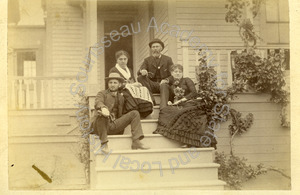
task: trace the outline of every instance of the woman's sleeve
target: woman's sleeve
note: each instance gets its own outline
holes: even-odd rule
[[[185,94],[185,98],[187,99],[191,99],[197,95],[197,93],[194,82],[189,78],[185,78],[187,87],[189,92],[186,96]]]
[[[136,80],[132,70],[130,68],[129,70],[131,74],[131,80],[134,82],[136,82]]]

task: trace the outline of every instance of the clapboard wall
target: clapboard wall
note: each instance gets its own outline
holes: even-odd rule
[[[168,23],[168,2],[166,1],[153,1],[153,17],[154,17],[156,22],[157,22],[158,27],[160,27],[160,25],[164,23]],[[154,37],[159,39],[164,42],[165,47],[163,51],[162,52],[163,54],[168,55],[168,34],[164,33],[166,34],[161,33],[161,30],[158,31],[154,30]]]
[[[66,0],[60,1],[56,0],[54,1],[47,1],[47,16],[46,23],[47,45],[47,66],[49,76],[74,76],[74,80],[78,72],[80,67],[83,67],[84,55],[85,50],[84,43],[84,29],[83,14],[81,8],[69,5]],[[75,101],[70,94],[70,86],[73,81],[67,82],[64,80],[53,81],[53,95],[53,103],[56,107],[65,108],[69,107],[72,108]],[[61,104],[61,100],[67,97],[69,100],[67,105]]]
[[[52,59],[52,63],[48,65],[51,66],[52,64],[52,74],[56,76],[65,75],[76,75],[78,71],[78,68],[82,65],[84,48],[84,31],[83,14],[80,8],[68,5],[66,0],[60,1],[56,0],[54,1],[48,1],[47,6],[47,30],[49,38],[51,42],[46,44],[51,48]]]
[[[248,113],[252,113],[254,117],[253,125],[244,134],[235,136],[233,143],[233,151],[235,155],[246,158],[248,163],[255,165],[261,163],[268,166],[271,166],[282,169],[290,176],[290,129],[288,128],[281,127],[281,106],[277,104],[272,103],[269,101],[270,95],[266,94],[252,93],[245,93],[243,94],[238,94],[236,98],[231,102],[230,107],[242,113],[242,117],[245,117]],[[216,133],[218,143],[217,148],[218,153],[223,151],[228,154],[230,153],[230,137],[228,127],[229,124],[231,124],[231,120],[221,124],[221,128]]]
[[[8,115],[8,125],[9,131],[8,136],[8,143],[9,185],[9,189],[14,190],[21,189],[25,190],[50,189],[83,189],[87,187],[87,182],[85,172],[84,165],[80,160],[79,155],[82,147],[79,143],[80,137],[80,130],[76,115],[77,109],[45,109],[41,110],[9,110]],[[50,178],[53,182],[49,182],[31,166],[35,166]]]
[[[225,20],[225,15],[227,10],[225,6],[227,2],[224,0],[203,0],[199,1],[193,0],[176,0],[176,13],[174,17],[176,17],[176,24],[180,27],[181,31],[188,31],[193,33],[188,38],[196,37],[200,39],[201,44],[206,45],[216,58],[216,53],[215,48],[226,47],[242,47],[243,43],[241,38],[239,35],[239,28],[235,24],[231,23],[227,23]],[[188,57],[189,59],[189,72],[191,77],[194,77],[195,66],[197,65],[197,62],[194,49],[190,49]],[[177,37],[177,58],[178,63],[182,64],[183,60],[182,51],[182,41]],[[222,71],[226,72],[227,62],[227,57],[223,52],[220,64],[222,68]],[[259,35],[260,32],[259,25],[260,16],[258,15],[254,20],[254,24],[255,32]],[[226,64],[222,63],[226,60]]]

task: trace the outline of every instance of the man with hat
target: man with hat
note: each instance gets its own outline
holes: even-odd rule
[[[159,93],[165,91],[163,90],[162,90],[160,85],[161,81],[171,76],[170,69],[171,65],[173,65],[173,63],[172,59],[168,56],[161,54],[161,52],[164,48],[164,43],[159,39],[154,39],[148,44],[151,49],[152,56],[145,58],[143,63],[140,68],[138,72],[138,76],[139,75],[137,80],[151,92],[152,99],[154,100],[153,95],[153,93]]]
[[[104,153],[108,153],[108,142],[107,135],[119,135],[124,133],[124,129],[130,124],[131,125],[132,139],[132,149],[150,149],[143,145],[140,141],[144,137],[141,125],[139,112],[135,110],[129,112],[123,115],[124,98],[118,90],[120,86],[124,83],[124,79],[117,73],[113,72],[108,75],[110,76],[104,79],[108,81],[108,89],[98,92],[95,101],[95,106],[96,112],[93,118],[92,127],[95,132],[99,136],[101,143],[101,148]]]

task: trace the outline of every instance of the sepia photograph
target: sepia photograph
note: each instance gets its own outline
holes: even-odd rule
[[[81,190],[85,191],[126,190],[204,190],[230,191],[265,190],[292,191],[291,118],[291,101],[290,72],[292,65],[290,43],[290,8],[290,0],[7,0],[7,20],[5,26],[7,30],[7,69],[7,146],[8,191]]]

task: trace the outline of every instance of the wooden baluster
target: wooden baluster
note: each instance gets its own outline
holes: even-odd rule
[[[45,108],[45,101],[44,86],[44,80],[41,80],[41,102],[40,100],[41,104],[41,108]]]
[[[51,79],[49,80],[48,91],[48,101],[49,99],[48,103],[50,108],[53,108],[53,95],[52,91],[53,93],[52,87],[53,89],[53,80]]]
[[[18,81],[18,105],[19,103],[18,108],[21,109],[23,108],[23,101],[22,86],[22,81],[24,80],[20,79]]]
[[[228,87],[232,86],[233,79],[232,76],[232,72],[231,57],[231,51],[227,51],[227,57],[228,55],[227,61],[228,59],[227,66],[227,85]]]
[[[37,106],[37,80],[33,80],[33,106],[36,110]]]
[[[26,109],[29,109],[30,107],[30,97],[29,84],[30,84],[29,80],[24,80],[25,85],[26,89],[26,100],[25,98],[26,105]]]
[[[11,98],[11,108],[14,109],[16,108],[16,96],[15,92],[16,94],[15,87],[15,80],[12,80],[11,84],[12,83]]]

